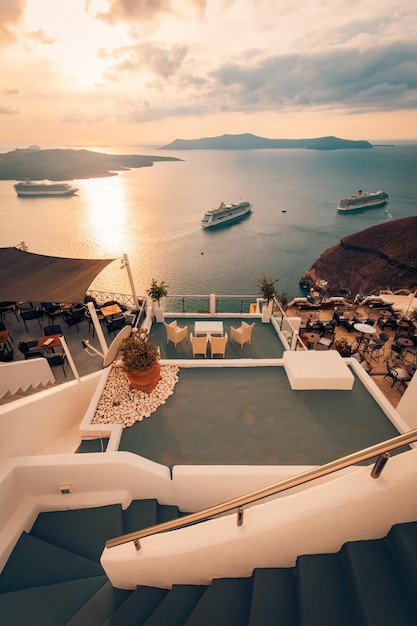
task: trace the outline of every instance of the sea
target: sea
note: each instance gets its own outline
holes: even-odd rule
[[[129,279],[120,259],[127,253],[138,296],[144,294],[152,278],[169,284],[169,294],[225,294],[252,295],[258,293],[257,281],[264,273],[277,281],[277,291],[293,297],[306,294],[298,281],[324,251],[338,244],[343,237],[381,223],[417,214],[417,141],[391,141],[377,143],[373,149],[323,151],[290,149],[237,151],[223,150],[162,151],[155,145],[100,148],[102,152],[177,157],[180,161],[156,163],[151,167],[123,171],[109,177],[72,181],[80,189],[75,196],[64,198],[18,198],[13,188],[14,181],[0,181],[0,247],[17,246],[24,242],[30,252],[71,258],[110,258],[115,259],[95,280],[91,288],[125,294],[130,292]],[[215,229],[202,230],[200,223],[205,211],[218,205],[245,199],[253,204],[253,214],[237,223]],[[391,196],[387,206],[344,215],[337,211],[338,200],[359,190],[368,191],[384,190]]]

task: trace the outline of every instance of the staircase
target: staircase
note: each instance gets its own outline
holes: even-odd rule
[[[117,505],[80,510],[43,513],[39,515],[30,533],[23,533],[0,577],[0,623],[4,626],[294,626],[415,626],[417,622],[417,522],[395,525],[384,539],[346,543],[338,553],[300,556],[293,568],[255,569],[250,578],[216,579],[209,585],[174,585],[171,590],[142,586],[133,591],[113,589],[99,562],[105,542],[109,538],[177,517],[181,514],[176,507],[159,505],[155,500],[134,501],[125,512]]]

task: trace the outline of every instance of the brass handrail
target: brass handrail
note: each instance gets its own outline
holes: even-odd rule
[[[238,522],[243,512],[243,506],[317,479],[358,463],[386,453],[417,441],[417,428],[406,433],[327,463],[265,487],[222,503],[171,521],[152,526],[111,539],[106,542],[106,548],[110,548],[133,541],[138,550],[140,546],[139,539],[170,530],[178,529],[198,522],[205,521],[216,515],[238,508]]]

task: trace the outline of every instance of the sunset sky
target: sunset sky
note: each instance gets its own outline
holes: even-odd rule
[[[20,148],[34,143],[44,147],[163,144],[175,140],[248,132],[271,138],[300,138],[334,135],[349,139],[417,139],[417,0],[206,0],[0,0],[1,81],[0,86],[0,141]]]

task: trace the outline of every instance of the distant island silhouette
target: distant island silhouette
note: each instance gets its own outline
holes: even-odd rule
[[[270,139],[261,137],[248,133],[234,135],[226,134],[221,136],[191,140],[177,139],[170,143],[158,148],[161,150],[195,150],[199,149],[236,150],[265,149],[300,149],[323,150],[350,149],[369,149],[374,148],[372,144],[365,140],[350,140],[342,139],[332,136],[308,139]]]
[[[166,157],[135,155],[114,155],[85,150],[63,149],[47,149],[43,150],[36,146],[25,149],[19,149],[6,153],[0,154],[0,180],[20,180],[24,179],[57,181],[115,176],[117,172],[129,169],[152,166],[154,162],[167,161],[178,161],[182,160],[174,157]]]

